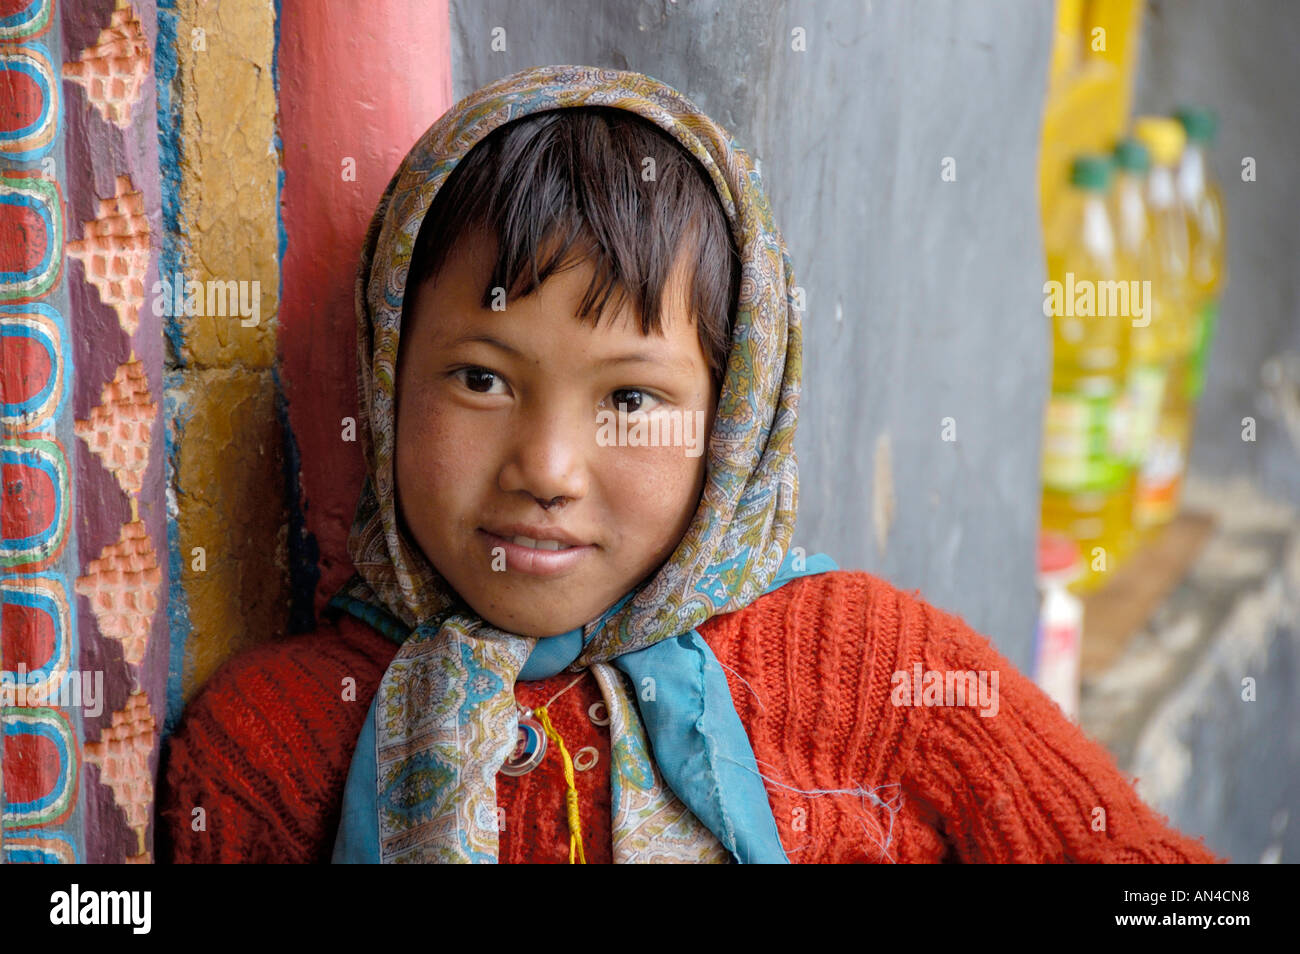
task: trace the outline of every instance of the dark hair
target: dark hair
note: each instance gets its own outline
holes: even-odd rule
[[[406,301],[409,305],[421,285],[439,272],[453,243],[470,227],[484,228],[498,239],[497,261],[481,301],[490,308],[493,288],[505,288],[506,300],[529,295],[570,258],[584,254],[594,260],[595,273],[580,306],[580,319],[595,313],[595,326],[612,294],[630,298],[639,313],[643,334],[660,333],[662,300],[668,274],[679,251],[694,265],[689,306],[715,383],[720,384],[726,366],[740,274],[740,260],[713,183],[698,160],[660,127],[629,111],[606,107],[571,107],[537,113],[501,126],[464,156],[443,185],[422,224],[409,265]],[[539,267],[538,259],[547,246],[551,252]],[[653,179],[642,178],[644,169],[653,169]]]

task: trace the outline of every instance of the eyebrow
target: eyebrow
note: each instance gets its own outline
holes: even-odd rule
[[[635,363],[647,363],[670,367],[686,367],[683,362],[669,361],[652,352],[630,352],[622,354],[607,356],[592,363],[599,366]],[[492,346],[521,359],[527,357],[516,348],[488,334],[480,333],[470,333],[457,338],[447,344],[449,349],[466,343],[477,342]]]

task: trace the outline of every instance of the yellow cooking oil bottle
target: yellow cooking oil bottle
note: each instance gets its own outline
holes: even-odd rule
[[[1192,365],[1193,335],[1190,272],[1190,244],[1186,213],[1177,192],[1176,172],[1185,144],[1185,133],[1179,121],[1164,117],[1141,117],[1134,123],[1134,135],[1149,152],[1151,161],[1145,196],[1151,223],[1152,312],[1150,325],[1141,338],[1140,361],[1158,360],[1165,368],[1162,400],[1153,431],[1139,467],[1133,518],[1139,538],[1146,538],[1174,517],[1178,505],[1191,431],[1191,409],[1185,385]]]
[[[1225,251],[1226,223],[1221,193],[1208,165],[1206,152],[1214,141],[1217,123],[1215,115],[1206,109],[1182,108],[1175,115],[1185,130],[1187,141],[1178,169],[1177,183],[1181,201],[1187,212],[1190,252],[1190,279],[1193,296],[1193,350],[1187,385],[1194,420],[1196,402],[1203,390],[1208,357],[1219,315],[1219,303],[1226,276]]]
[[[1130,302],[1128,332],[1130,339],[1130,359],[1127,386],[1128,439],[1126,450],[1135,471],[1139,471],[1150,449],[1162,405],[1168,368],[1167,349],[1157,334],[1166,324],[1152,321],[1155,314],[1168,315],[1177,303],[1167,299],[1170,283],[1155,280],[1156,258],[1153,242],[1153,226],[1145,198],[1150,159],[1149,151],[1136,138],[1126,138],[1117,143],[1112,156],[1115,171],[1109,205],[1121,259],[1129,268]],[[1155,301],[1157,291],[1167,296]]]
[[[1129,322],[1118,293],[1129,269],[1122,262],[1106,201],[1113,168],[1109,158],[1084,154],[1073,161],[1068,185],[1047,217],[1044,238],[1048,279],[1044,287],[1044,314],[1052,320],[1053,340],[1052,384],[1046,414],[1042,465],[1043,487],[1041,531],[1063,534],[1078,543],[1083,568],[1069,588],[1078,595],[1100,586],[1133,546],[1132,518],[1136,473],[1128,452],[1127,377],[1130,351]]]

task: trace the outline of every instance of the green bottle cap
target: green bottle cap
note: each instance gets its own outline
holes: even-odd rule
[[[1070,181],[1072,185],[1090,191],[1104,191],[1110,184],[1112,165],[1110,158],[1089,154],[1076,157],[1072,163]]]
[[[1150,155],[1146,147],[1135,139],[1129,138],[1118,143],[1114,150],[1113,157],[1116,166],[1123,171],[1135,173],[1144,173],[1150,168]]]
[[[1178,110],[1175,115],[1185,128],[1188,139],[1195,142],[1206,144],[1213,142],[1217,129],[1217,118],[1214,112],[1208,109],[1185,107]]]

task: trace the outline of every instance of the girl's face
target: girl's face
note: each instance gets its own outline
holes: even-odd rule
[[[478,615],[498,629],[539,638],[561,634],[594,619],[669,558],[690,524],[700,498],[717,395],[687,304],[688,270],[679,259],[666,287],[662,335],[642,336],[634,309],[626,302],[596,328],[575,316],[594,269],[588,261],[554,274],[535,292],[496,311],[482,308],[479,300],[495,261],[495,238],[478,230],[452,248],[442,271],[419,292],[403,329],[398,367],[395,464],[398,514],[431,563]],[[570,549],[538,549],[550,536],[560,538]]]

